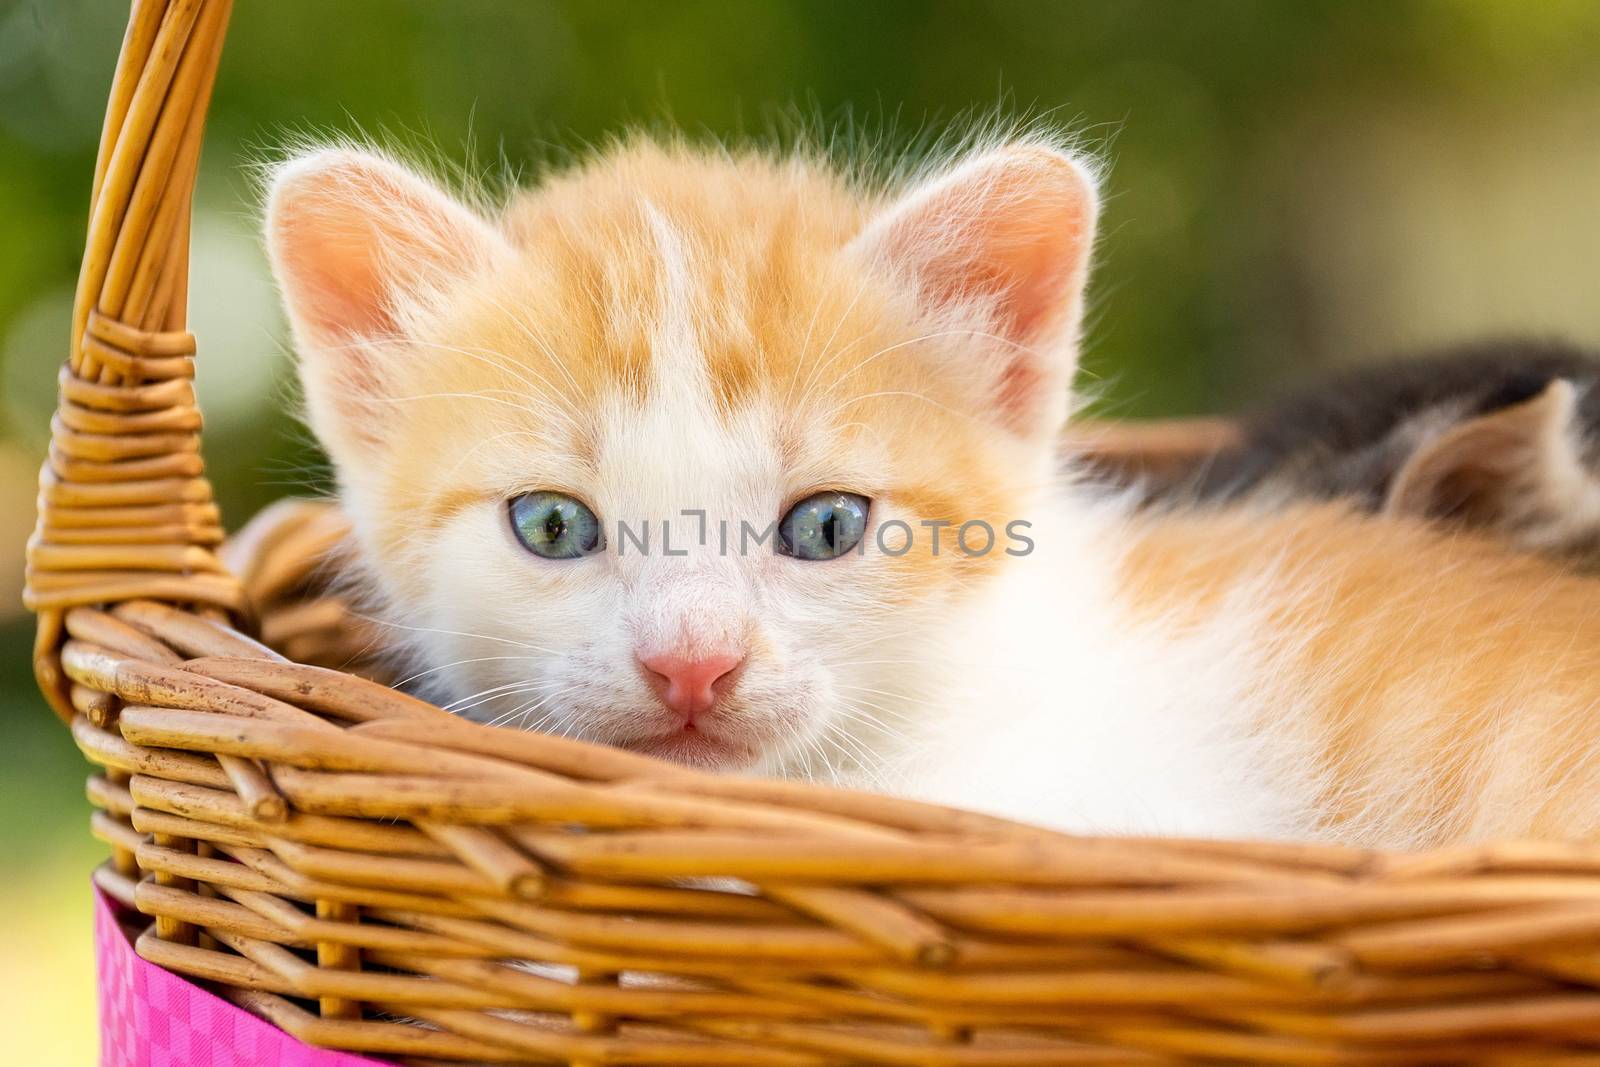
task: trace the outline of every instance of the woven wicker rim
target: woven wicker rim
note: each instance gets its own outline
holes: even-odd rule
[[[202,467],[185,310],[190,198],[230,0],[136,0],[114,79],[93,186],[89,233],[28,566],[28,604],[40,616],[36,660],[40,688],[99,772],[89,781],[93,831],[112,851],[95,880],[114,898],[154,919],[136,944],[144,958],[198,979],[310,1043],[434,1063],[703,1064],[1521,1064],[1600,1064],[1600,848],[1517,842],[1405,856],[1301,845],[1067,838],[959,811],[803,784],[709,777],[616,750],[476,726],[372,681],[308,662],[331,648],[348,658],[351,619],[311,579],[343,531],[328,505],[281,504],[219,557],[223,529]],[[1169,430],[1123,449],[1145,463],[1220,437],[1216,426]],[[528,972],[517,960],[560,966],[560,976]]]

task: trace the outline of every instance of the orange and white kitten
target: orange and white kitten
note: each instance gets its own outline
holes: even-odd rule
[[[1053,444],[1067,414],[1097,202],[1092,169],[1041,139],[978,149],[897,188],[866,188],[813,160],[635,142],[605,152],[484,214],[384,156],[342,147],[300,155],[273,173],[266,222],[270,254],[291,317],[312,426],[334,461],[378,612],[404,634],[430,696],[471,717],[609,743],[709,768],[834,778],[1076,830],[1316,838],[1401,845],[1518,834],[1592,834],[1600,824],[1600,586],[1486,543],[1356,514],[1337,504],[1150,517],[1058,477]]]

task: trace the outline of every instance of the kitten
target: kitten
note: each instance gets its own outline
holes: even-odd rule
[[[1408,846],[1487,836],[1592,833],[1600,822],[1599,585],[1485,541],[1444,536],[1419,521],[1365,517],[1344,501],[1303,503],[1264,515],[1236,507],[1156,516],[1058,474],[1054,445],[1067,413],[1098,201],[1092,168],[1040,139],[973,151],[918,178],[870,189],[817,160],[634,142],[611,149],[483,215],[396,162],[362,150],[330,149],[292,159],[273,174],[266,217],[267,243],[292,323],[311,425],[333,459],[377,612],[402,634],[433,698],[479,720],[580,737],[718,770],[829,778],[1079,831],[1296,837]]]
[[[1241,420],[1238,440],[1209,453],[1199,450],[1139,479],[1137,470],[1104,471],[1112,479],[1133,476],[1145,501],[1180,506],[1253,500],[1270,506],[1301,499],[1348,499],[1363,510],[1420,517],[1492,533],[1520,547],[1593,567],[1600,560],[1600,358],[1574,346],[1551,342],[1506,340],[1482,342],[1343,373],[1313,384]]]

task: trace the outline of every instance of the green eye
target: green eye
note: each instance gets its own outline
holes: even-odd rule
[[[868,499],[859,495],[834,491],[824,491],[812,495],[795,504],[781,520],[778,533],[782,550],[787,554],[806,560],[826,560],[839,557],[857,546],[865,534],[869,505]]]
[[[514,498],[510,504],[510,515],[513,531],[524,546],[539,557],[556,560],[579,558],[592,552],[601,544],[601,528],[598,518],[588,506],[569,496],[551,491],[536,491]]]

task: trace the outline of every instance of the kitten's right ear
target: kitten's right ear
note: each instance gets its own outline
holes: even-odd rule
[[[370,402],[382,395],[386,376],[383,343],[404,340],[413,308],[423,299],[447,291],[491,261],[505,244],[493,227],[428,180],[379,155],[351,149],[327,149],[293,158],[272,171],[267,197],[265,227],[269,257],[290,319],[315,430],[331,445],[330,437],[371,431]]]
[[[1405,463],[1393,481],[1384,506],[1385,513],[1435,519],[1453,519],[1477,527],[1507,533],[1539,533],[1533,528],[1565,513],[1582,494],[1589,477],[1581,457],[1577,429],[1577,397],[1572,381],[1554,378],[1535,398],[1462,422],[1422,447]]]

